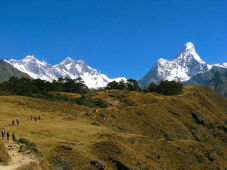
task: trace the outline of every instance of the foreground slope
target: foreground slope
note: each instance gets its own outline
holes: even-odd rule
[[[152,93],[144,93],[113,90],[89,94],[87,97],[94,98],[101,98],[109,103],[109,108],[97,108],[94,110],[85,106],[80,106],[67,102],[56,102],[32,98],[15,96],[0,96],[0,128],[4,127],[8,130],[15,131],[17,137],[23,137],[36,144],[38,150],[42,155],[40,159],[44,159],[46,163],[37,166],[44,167],[49,166],[58,169],[61,167],[72,167],[75,169],[96,169],[90,164],[92,160],[104,161],[106,169],[181,169],[222,169],[226,168],[227,132],[227,99],[211,91],[204,87],[196,86],[185,87],[184,94],[176,96],[165,96]],[[10,126],[10,122],[16,118],[20,119],[21,123],[20,127],[14,127]],[[30,115],[36,116],[41,115],[41,121],[34,122],[30,120]],[[72,150],[63,149],[65,145],[72,147]]]

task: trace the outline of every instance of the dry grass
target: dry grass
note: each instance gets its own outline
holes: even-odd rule
[[[10,158],[6,150],[5,144],[1,141],[0,142],[0,163],[7,164],[9,162]]]
[[[213,169],[217,168],[224,169],[227,146],[225,141],[227,140],[226,130],[227,114],[226,116],[227,104],[227,100],[219,95],[205,88],[197,86],[185,87],[184,94],[176,96],[164,96],[152,93],[143,93],[113,90],[105,92],[101,92],[90,94],[91,98],[101,98],[109,103],[111,107],[105,108],[97,108],[97,113],[93,113],[93,109],[83,106],[79,106],[69,102],[56,102],[32,98],[15,96],[0,96],[0,128],[5,128],[11,132],[15,131],[17,137],[23,137],[36,144],[37,148],[43,154],[42,159],[47,161],[48,166],[55,167],[55,163],[56,157],[60,157],[64,161],[69,162],[71,166],[77,169],[85,169],[92,168],[90,164],[90,160],[100,160],[105,162],[107,169],[116,169],[116,161],[132,169],[146,168],[155,169],[165,168],[170,169]],[[198,124],[193,117],[192,112],[200,115],[206,125]],[[17,117],[20,121],[21,125],[18,127],[11,127],[10,122]],[[37,122],[30,121],[30,115],[36,116],[40,115],[42,120]],[[68,145],[73,147],[72,151],[62,150],[62,145]],[[210,161],[208,156],[211,151],[216,159],[214,161]],[[197,157],[202,155],[202,162],[199,162]],[[97,122],[100,126],[91,125]],[[102,119],[105,114],[106,120]],[[75,97],[72,93],[68,95]]]

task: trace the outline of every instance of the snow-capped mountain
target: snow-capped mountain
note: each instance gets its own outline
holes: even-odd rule
[[[43,80],[50,81],[56,80],[60,77],[67,77],[73,79],[80,77],[84,80],[85,84],[90,88],[97,88],[106,86],[109,82],[114,81],[120,81],[121,79],[126,80],[124,77],[113,79],[108,78],[106,75],[98,73],[97,70],[94,69],[88,66],[84,61],[80,60],[79,61],[72,59],[69,57],[67,58],[59,64],[52,66],[51,65],[46,63],[47,62],[42,62],[38,60],[33,56],[28,56],[21,60],[16,60],[12,59],[8,61],[4,60],[9,63],[16,68],[21,71],[28,74],[30,76],[35,79],[39,78]]]
[[[210,65],[204,62],[199,56],[196,52],[196,51],[192,42],[187,42],[182,49],[176,56],[175,59],[169,61],[162,58],[158,60],[154,66],[152,68],[139,82],[139,84],[143,87],[148,86],[151,82],[158,83],[162,80],[166,80],[173,81],[171,80],[178,81],[186,81],[190,79],[193,76],[199,73],[203,73],[209,71],[212,67],[214,65]],[[227,67],[227,63],[225,63],[221,65],[219,63],[219,67]]]

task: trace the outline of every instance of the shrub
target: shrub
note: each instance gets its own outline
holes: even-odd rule
[[[122,80],[118,82],[115,81],[109,82],[105,88],[105,89],[109,90],[114,89],[122,90],[135,91],[139,91],[141,90],[137,81],[133,79],[129,79],[126,81],[125,82],[122,78]]]
[[[171,81],[165,80],[166,81],[161,81],[160,84],[157,85],[153,83],[150,84],[146,90],[146,91],[150,92],[154,92],[165,95],[175,95],[182,94],[183,92],[183,84],[180,82]]]
[[[92,125],[99,126],[100,126],[98,123],[94,122],[92,122]]]
[[[24,138],[20,138],[18,142],[22,144],[24,144],[29,147],[31,146],[35,146],[35,143],[31,142],[28,140]]]

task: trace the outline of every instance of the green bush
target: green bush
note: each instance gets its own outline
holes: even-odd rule
[[[29,147],[31,147],[35,146],[35,143],[31,142],[28,140],[24,138],[20,138],[18,142],[22,144],[24,144]]]
[[[104,88],[108,90],[115,89],[121,90],[136,91],[141,91],[141,90],[137,81],[133,79],[129,79],[126,81],[122,80],[118,82],[114,81],[111,82],[107,84],[108,85]]]
[[[15,77],[11,77],[9,80],[4,82],[0,83],[0,95],[19,95],[31,97],[35,97],[45,99],[57,101],[60,100],[66,101],[71,100],[67,97],[59,94],[52,95],[54,94],[48,94],[49,91],[54,91],[71,92],[80,94],[84,94],[88,92],[88,88],[87,87],[84,83],[81,78],[78,78],[74,80],[67,78],[59,78],[56,82],[55,79],[52,83],[43,80],[37,79],[32,80],[24,77],[20,78]]]
[[[170,81],[164,80],[166,81],[161,81],[160,84],[157,85],[153,83],[150,84],[147,89],[144,89],[148,92],[154,92],[165,95],[175,95],[182,94],[183,92],[183,84],[180,82]]]

